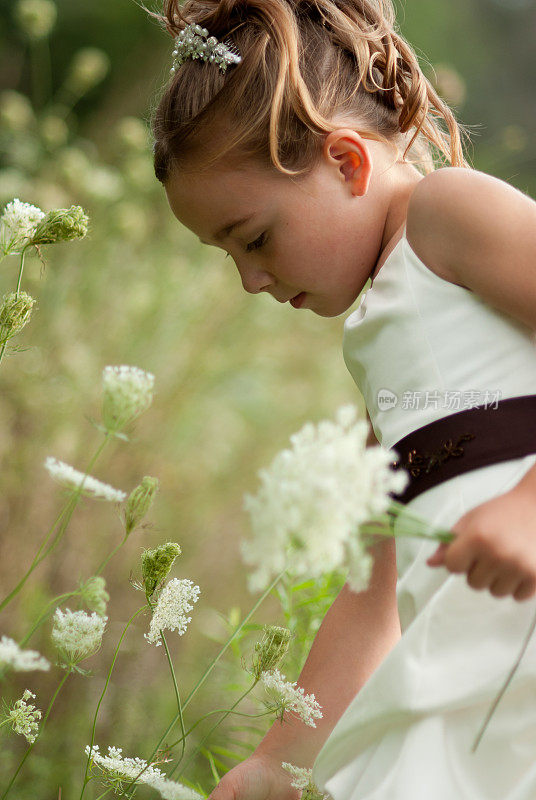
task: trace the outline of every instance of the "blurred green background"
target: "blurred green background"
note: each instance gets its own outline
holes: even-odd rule
[[[223,639],[257,599],[248,592],[237,545],[249,530],[242,506],[243,492],[256,490],[256,474],[306,421],[332,416],[338,405],[353,401],[363,410],[363,401],[344,366],[341,345],[344,318],[326,319],[276,304],[266,293],[247,297],[236,272],[219,251],[202,245],[170,215],[161,186],[153,176],[147,119],[169,72],[171,41],[132,0],[57,0],[57,20],[41,18],[20,22],[17,1],[0,0],[0,205],[16,197],[45,209],[81,203],[92,218],[87,239],[44,249],[46,268],[36,256],[27,257],[22,287],[38,300],[31,323],[17,340],[23,349],[6,357],[0,366],[0,595],[11,590],[30,562],[64,501],[42,465],[49,454],[82,469],[101,439],[88,418],[99,418],[101,371],[106,364],[133,364],[155,373],[155,403],[135,425],[129,444],[117,441],[104,452],[92,474],[128,492],[147,474],[160,478],[161,490],[145,527],[136,530],[105,571],[110,596],[109,620],[101,652],[86,663],[94,675],[70,677],[57,701],[43,735],[9,796],[31,798],[78,797],[95,706],[122,628],[142,600],[128,581],[139,577],[140,551],[172,539],[184,549],[171,574],[192,579],[203,590],[185,637],[168,636],[181,687],[186,695]],[[536,197],[535,72],[536,1],[526,0],[411,0],[396,3],[401,31],[414,46],[425,74],[472,133],[473,145],[466,154],[473,165]],[[109,743],[121,747],[126,755],[147,757],[174,713],[173,689],[164,651],[143,640],[149,619],[139,616],[126,637],[99,715],[96,740],[104,753]],[[39,566],[20,596],[1,616],[0,633],[20,640],[46,602],[88,576],[122,537],[121,522],[107,504],[83,500],[59,549]],[[249,654],[256,637],[253,630],[222,666],[220,677],[192,710],[192,718],[222,704],[222,692],[232,685],[235,693],[249,683],[239,669],[239,656]],[[36,705],[44,710],[61,676],[54,667],[49,673],[17,673],[4,680],[2,695],[11,703],[27,687],[37,693]],[[321,602],[291,618],[298,637],[283,671],[295,681],[323,610]],[[3,782],[11,775],[28,745],[5,727],[0,732],[0,774]],[[257,623],[288,624],[275,598],[269,598],[255,618]],[[1,263],[1,294],[15,289],[18,261],[12,256]],[[49,622],[28,644],[52,659]],[[212,785],[209,766],[200,762],[190,775]],[[324,586],[324,605],[334,598],[340,583],[335,579]],[[245,738],[243,756],[259,741]],[[88,798],[98,797],[94,782],[85,791]],[[139,797],[155,796],[149,789],[139,789]],[[226,769],[235,762],[222,757]]]

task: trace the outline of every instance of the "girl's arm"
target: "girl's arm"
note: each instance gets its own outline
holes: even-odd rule
[[[285,712],[284,723],[276,721],[256,749],[255,753],[268,756],[276,762],[287,761],[301,767],[312,767],[314,760],[337,722],[349,704],[401,637],[401,632],[396,600],[396,582],[395,539],[385,539],[369,549],[375,558],[369,589],[356,594],[345,585],[335,600],[322,622],[297,683],[308,693],[313,693],[322,708],[323,718],[316,721],[316,728],[312,728]]]

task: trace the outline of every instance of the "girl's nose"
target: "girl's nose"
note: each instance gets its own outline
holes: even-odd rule
[[[274,283],[273,277],[267,272],[251,266],[237,266],[241,278],[243,287],[246,292],[254,294],[258,293],[266,289]]]

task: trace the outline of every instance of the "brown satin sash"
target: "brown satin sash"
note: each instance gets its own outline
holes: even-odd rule
[[[477,406],[443,417],[412,432],[392,446],[399,458],[390,465],[392,469],[404,468],[409,472],[410,482],[401,494],[391,493],[391,497],[404,505],[423,492],[449,479],[469,471],[492,464],[536,453],[536,394],[501,399],[491,406]]]

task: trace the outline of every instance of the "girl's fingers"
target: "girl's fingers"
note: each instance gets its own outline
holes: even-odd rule
[[[504,597],[510,595],[514,596],[514,594],[521,585],[519,578],[519,575],[509,574],[501,574],[492,581],[489,588],[491,594],[496,597]]]
[[[467,572],[467,582],[470,587],[476,590],[481,590],[487,588],[495,579],[500,577],[497,571],[497,565],[492,566],[490,563],[482,560],[476,560]]]
[[[514,599],[519,602],[526,600],[532,597],[536,594],[536,583],[533,578],[527,579],[521,582],[518,587],[515,591],[513,595]]]

